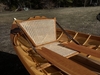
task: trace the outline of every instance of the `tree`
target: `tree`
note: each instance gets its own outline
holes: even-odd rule
[[[29,7],[27,8],[34,9],[48,9],[56,7],[56,8],[63,7],[67,7],[72,6],[70,7],[74,6],[74,7],[78,6],[78,7],[82,6],[86,7],[84,6],[88,6],[93,5],[91,6],[96,5],[100,5],[100,0],[0,0],[0,3],[4,3],[3,4],[8,6],[10,10],[13,10],[19,7],[20,8]]]
[[[60,7],[62,2],[64,1],[62,0],[53,0],[53,1],[55,5],[55,7],[59,8]]]
[[[73,0],[73,3],[74,7],[79,7],[84,5],[84,0]]]

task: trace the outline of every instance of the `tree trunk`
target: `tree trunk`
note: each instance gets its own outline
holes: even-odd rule
[[[86,6],[87,0],[84,0],[84,8]]]

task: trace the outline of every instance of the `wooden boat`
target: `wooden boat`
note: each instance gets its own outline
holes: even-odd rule
[[[11,35],[10,33],[12,43],[17,54],[23,64],[30,74],[31,75],[99,75],[100,73],[100,37],[86,34],[74,31],[68,30],[63,30],[63,29],[56,21],[56,19],[49,19],[43,16],[42,17],[38,16],[34,16],[36,17],[30,17],[29,19],[25,20],[17,20],[15,19],[12,25],[11,30]],[[56,28],[57,23],[60,28],[61,29]]]

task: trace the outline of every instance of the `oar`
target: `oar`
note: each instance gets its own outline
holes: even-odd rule
[[[75,43],[79,45],[81,45],[74,39],[73,38],[69,33],[68,33],[64,30],[58,22],[56,22],[57,24],[60,28],[68,37],[70,39]]]
[[[31,46],[34,51],[34,52],[38,54],[35,48],[30,41],[24,33],[24,36],[28,42]],[[23,32],[25,32],[20,28],[19,23],[18,23],[16,18],[14,18],[14,20],[16,23],[19,29]]]

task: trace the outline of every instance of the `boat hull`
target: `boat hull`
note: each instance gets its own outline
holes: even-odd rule
[[[43,63],[41,64],[46,64],[49,62],[47,61],[43,58],[42,58],[32,50],[32,47],[25,37],[23,36],[24,34],[19,28],[16,23],[15,20],[12,25],[10,35],[13,46],[18,56],[25,67],[31,75],[39,75],[50,74],[52,75],[52,73],[54,74],[55,72],[55,75],[63,75],[61,74],[68,75],[64,73],[57,68],[58,67],[53,66],[47,69],[42,69],[44,68],[39,67],[41,62]],[[99,52],[100,48],[99,50],[100,40],[99,41],[100,37],[96,36],[94,36],[87,34],[82,33],[70,30],[64,30],[71,35],[71,37],[81,44],[82,46],[87,47],[91,49],[98,50]],[[94,68],[93,69],[95,70],[93,70],[95,73],[99,73],[100,71],[99,72],[100,66],[100,58],[95,57],[84,53],[81,53],[71,58],[70,59],[78,63],[79,64],[81,64],[85,66],[91,70],[92,70],[91,66],[91,64]],[[57,29],[57,39],[61,40],[59,41],[62,42],[73,43],[73,41],[64,34],[61,29]],[[18,21],[21,22],[21,20]],[[38,64],[37,62],[38,60]]]

